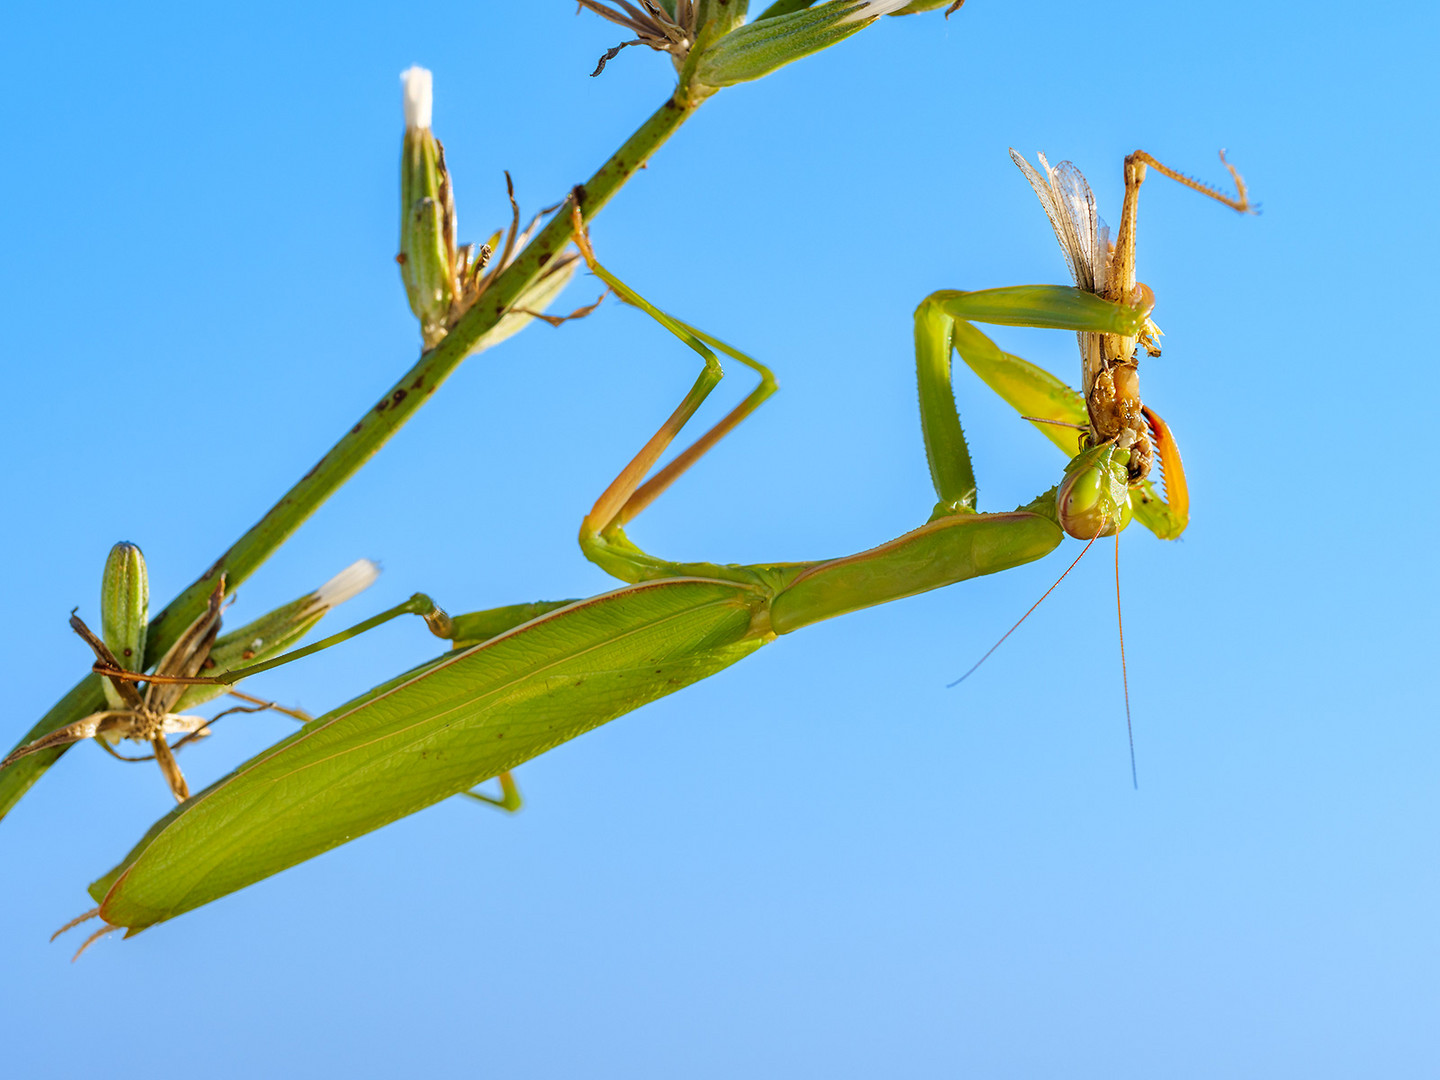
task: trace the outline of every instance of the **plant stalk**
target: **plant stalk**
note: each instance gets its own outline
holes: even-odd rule
[[[219,576],[225,575],[228,591],[237,588],[418,411],[485,333],[492,329],[539,275],[549,260],[563,251],[573,236],[570,213],[562,208],[437,346],[424,354],[262,518],[149,623],[145,664],[154,663],[203,610]],[[586,220],[594,216],[703,101],[703,96],[686,93],[683,88],[664,103],[578,191]],[[99,676],[90,674],[64,695],[16,745],[23,745],[105,707]],[[0,819],[67,749],[67,745],[30,755],[0,772]]]

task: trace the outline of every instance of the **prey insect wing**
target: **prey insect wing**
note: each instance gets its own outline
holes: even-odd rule
[[[1060,245],[1075,285],[1087,292],[1098,293],[1103,287],[1108,259],[1108,244],[1101,246],[1098,212],[1092,192],[1080,171],[1068,161],[1052,168],[1043,154],[1038,155],[1043,175],[1012,148],[1009,155],[1023,173],[1039,199]]]
[[[1075,260],[1089,272],[1087,278],[1076,283],[1087,291],[1104,293],[1109,259],[1108,235],[1102,239],[1102,229],[1095,198],[1084,176],[1071,161],[1063,161],[1051,171],[1052,181],[1057,187],[1061,204],[1069,217],[1078,246]]]

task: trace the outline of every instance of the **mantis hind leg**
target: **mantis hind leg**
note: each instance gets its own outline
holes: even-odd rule
[[[579,540],[587,558],[621,580],[634,582],[703,569],[723,577],[731,572],[708,564],[680,564],[654,558],[633,545],[624,534],[624,527],[779,388],[771,369],[729,345],[659,310],[599,263],[592,248],[577,204],[573,210],[576,243],[590,268],[624,302],[642,310],[701,357],[704,367],[687,394],[671,415],[607,487],[582,523]],[[646,478],[670,445],[724,376],[716,351],[754,370],[761,379],[753,391],[739,404],[652,477]]]
[[[501,788],[501,795],[497,798],[474,789],[460,793],[465,797],[477,802],[495,807],[508,813],[518,812],[523,806],[523,801],[511,773],[507,771],[499,774],[497,778]]]

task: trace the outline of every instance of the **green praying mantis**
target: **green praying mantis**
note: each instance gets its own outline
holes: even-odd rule
[[[1135,201],[1148,164],[1239,210],[1249,209],[1242,182],[1236,200],[1181,177],[1141,153],[1127,158],[1125,210],[1113,252],[1100,231],[1088,187],[1074,166],[1025,170],[1055,227],[1077,283],[933,293],[916,310],[915,333],[922,433],[938,503],[926,524],[859,554],[811,562],[740,565],[673,561],[650,555],[627,537],[626,526],[778,388],[769,368],[720,340],[658,310],[598,262],[587,238],[578,198],[570,205],[576,243],[590,268],[623,301],[643,310],[702,359],[702,370],[678,406],[601,495],[580,527],[584,555],[625,584],[589,599],[518,605],[450,618],[423,594],[304,653],[399,614],[420,614],[454,649],[326,714],[181,804],[155,824],[119,865],[89,887],[98,906],[72,924],[94,917],[127,935],[165,921],[492,778],[573,737],[728,667],[779,636],[829,618],[1031,562],[1053,551],[1067,533],[1089,540],[1118,533],[1133,518],[1163,539],[1180,535],[1188,515],[1178,454],[1164,422],[1138,403],[1134,348],[1154,349],[1153,293],[1134,281]],[[983,513],[950,379],[951,351],[1071,456],[1061,483],[1014,511]],[[974,323],[1070,330],[1081,335],[1084,392],[997,347]],[[723,378],[717,351],[756,372],[760,381],[744,400],[652,477],[650,472]],[[1145,475],[1158,454],[1168,489],[1163,497]],[[227,685],[287,657],[223,675]]]

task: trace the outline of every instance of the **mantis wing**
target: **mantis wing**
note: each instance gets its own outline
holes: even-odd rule
[[[202,905],[495,776],[570,738],[720,670],[756,649],[767,639],[750,633],[752,610],[764,598],[751,587],[701,579],[680,579],[634,586],[570,605],[409,673],[308,724],[303,730],[253,758],[158,821],[118,867],[89,887],[106,921],[134,932]]]

